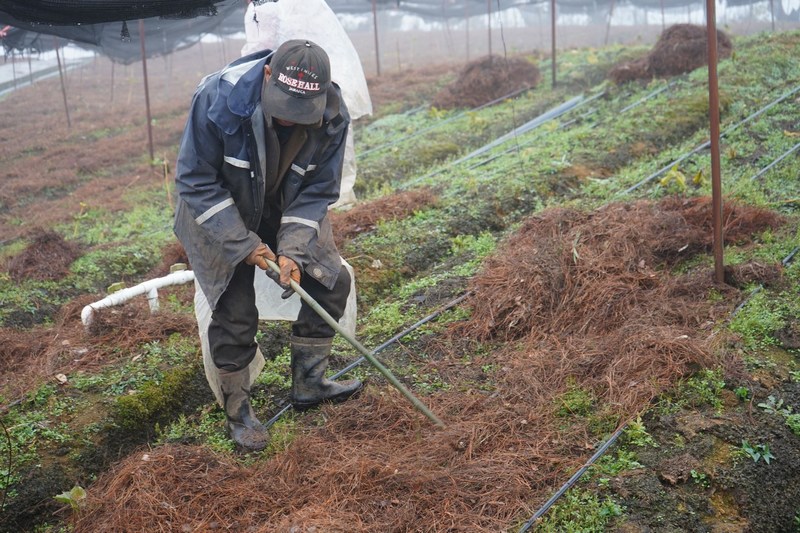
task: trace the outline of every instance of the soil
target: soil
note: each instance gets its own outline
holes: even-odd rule
[[[622,531],[651,531],[744,532],[760,533],[796,531],[795,515],[800,497],[800,488],[795,481],[800,473],[800,442],[779,415],[766,413],[756,405],[772,394],[793,405],[800,399],[800,385],[796,383],[763,383],[757,378],[739,382],[729,376],[727,381],[734,387],[747,386],[758,400],[740,401],[730,391],[726,392],[728,406],[723,415],[708,406],[666,415],[650,412],[643,420],[658,446],[637,449],[637,457],[643,468],[632,469],[613,481],[610,492],[626,507],[629,518]],[[740,453],[745,441],[755,446],[767,443],[774,458],[768,463]]]

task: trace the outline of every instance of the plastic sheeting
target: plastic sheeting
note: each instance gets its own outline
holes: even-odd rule
[[[328,54],[331,65],[331,77],[340,87],[352,120],[372,113],[372,106],[360,59],[350,39],[335,14],[324,0],[280,0],[260,3],[254,2],[248,5],[243,21],[246,38],[246,43],[242,50],[242,56],[264,49],[276,49],[283,42],[294,39],[308,39],[322,47]]]

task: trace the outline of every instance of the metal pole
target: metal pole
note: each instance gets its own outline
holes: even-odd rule
[[[16,67],[16,63],[14,58],[15,54],[15,50],[12,50],[11,53],[12,75],[13,83],[13,87],[15,91],[17,88]]]
[[[774,4],[774,0],[770,0],[770,4],[771,24],[771,28],[772,32],[775,32],[775,25]]]
[[[330,326],[347,340],[354,347],[396,388],[421,412],[433,422],[436,426],[444,428],[445,424],[435,415],[417,398],[379,361],[356,339],[349,335],[305,290],[300,287],[300,284],[291,279],[290,283],[291,287],[301,298],[307,304]],[[276,263],[270,260],[265,259],[269,267],[275,272],[280,274],[280,269]]]
[[[610,32],[611,21],[613,17],[615,2],[616,1],[612,0],[610,6],[608,16],[606,32],[604,43],[604,45],[607,45]]]
[[[466,61],[469,62],[470,56],[470,42],[469,36],[470,22],[469,3],[467,3],[466,6],[465,18],[466,36]]]
[[[487,0],[487,19],[488,41],[488,55],[491,56],[492,54],[492,46],[491,23],[491,0]]]
[[[379,77],[381,73],[380,63],[379,42],[378,32],[377,9],[376,0],[372,0],[372,10],[373,16],[374,36],[375,52],[376,64],[376,72]]]
[[[112,59],[111,62],[111,74],[110,95],[110,100],[113,104],[114,99],[114,95],[115,73],[115,63]]]
[[[723,246],[723,228],[722,224],[723,208],[721,182],[720,153],[720,128],[719,99],[717,69],[717,36],[715,14],[715,0],[706,0],[708,60],[710,134],[711,150],[713,238],[713,247],[715,262],[715,282],[724,283]]]
[[[552,87],[555,88],[557,84],[556,73],[556,4],[555,0],[551,0],[551,63],[552,83]]]
[[[151,114],[149,92],[149,83],[147,69],[147,65],[145,45],[145,40],[144,19],[139,19],[139,29],[144,83],[146,110],[148,141],[150,159],[151,165],[154,160],[154,153],[151,118]]]
[[[34,80],[32,72],[32,65],[31,60],[32,52],[30,49],[28,55],[27,59],[29,70],[29,74],[30,84],[32,85],[34,84]]]
[[[71,128],[71,122],[69,113],[65,83],[65,78],[60,57],[58,45],[58,39],[54,36],[54,47],[56,54],[60,78],[62,94],[66,116],[69,130]]]

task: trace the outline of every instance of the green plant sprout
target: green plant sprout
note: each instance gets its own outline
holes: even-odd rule
[[[55,500],[61,503],[69,504],[73,511],[78,512],[87,495],[86,491],[81,486],[77,485],[70,490],[54,496]]]
[[[741,449],[743,453],[753,459],[754,462],[758,462],[762,458],[766,464],[770,464],[771,459],[776,458],[771,452],[768,444],[763,444],[751,445],[748,440],[743,439]]]
[[[789,406],[784,407],[784,399],[776,399],[774,396],[770,395],[765,402],[758,403],[758,407],[762,408],[766,412],[772,414],[778,414],[785,417],[791,414],[792,408]]]
[[[710,485],[710,481],[705,473],[693,469],[689,472],[694,483],[703,487],[704,488],[708,488]]]
[[[640,447],[650,446],[654,447],[658,447],[659,445],[647,431],[640,415],[636,419],[629,422],[624,432],[627,439],[631,444]]]
[[[734,391],[735,395],[742,401],[747,401],[750,395],[750,392],[748,388],[743,386],[740,386],[734,389]]]

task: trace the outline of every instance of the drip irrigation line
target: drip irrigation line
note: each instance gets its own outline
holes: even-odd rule
[[[432,130],[449,123],[464,116],[468,113],[475,112],[503,101],[517,96],[534,88],[529,87],[516,90],[512,92],[476,107],[456,113],[456,114],[432,125],[405,136],[400,137],[394,140],[358,153],[355,157],[359,158],[371,153],[388,148],[417,137]]]
[[[765,167],[751,178],[751,181],[753,181],[760,177],[774,166],[784,159],[799,148],[800,148],[800,143],[797,143],[791,148],[785,152],[771,163]]]
[[[629,193],[643,185],[655,179],[671,168],[700,151],[707,148],[712,144],[710,140],[703,143],[688,153],[660,169],[627,189],[616,194],[615,198]],[[800,85],[799,85],[762,108],[747,117],[741,121],[729,127],[719,135],[723,137],[736,129],[740,126],[759,116],[779,103],[800,91]]]
[[[492,148],[513,138],[520,134],[529,132],[547,122],[565,114],[605,94],[605,91],[586,99],[581,95],[573,98],[555,107],[536,117],[527,123],[504,135],[465,156],[450,162],[438,169],[425,175],[416,178],[404,184],[400,189],[406,189],[426,179],[433,177],[446,171],[450,168],[454,166],[484,153]],[[514,146],[510,151],[516,150]]]
[[[473,291],[468,291],[452,300],[436,311],[418,321],[404,330],[398,333],[374,349],[370,353],[374,356],[381,352],[402,338],[411,333],[423,325],[438,317],[445,312],[460,303],[470,295]],[[337,379],[363,363],[367,358],[362,356],[331,376],[333,380]],[[293,406],[289,403],[282,408],[268,421],[264,425],[267,429],[274,424]]]
[[[543,516],[550,507],[573,486],[588,469],[595,462],[601,457],[618,438],[627,426],[628,421],[613,433],[606,442],[602,444],[595,453],[558,491],[538,510],[534,514],[518,531],[518,533],[525,533],[537,520]],[[759,286],[748,295],[747,298],[738,305],[731,314],[732,319],[756,293],[763,289],[763,286]],[[789,264],[800,250],[800,246],[796,246],[781,262],[784,267]]]
[[[599,459],[618,438],[627,426],[627,422],[616,430],[606,442],[602,444],[595,453],[555,494],[538,510],[534,514],[518,531],[518,533],[526,533],[534,523],[545,514],[548,509],[568,490],[574,485],[577,481],[592,465],[598,459]]]
[[[530,139],[516,147],[506,149],[484,160],[469,166],[466,170],[472,170],[489,163],[507,154],[516,149],[527,146],[533,143],[539,136]],[[620,110],[617,114],[617,116],[638,106],[668,89],[674,82],[670,81],[665,85],[655,90],[631,104]],[[597,108],[594,108],[580,117],[571,119],[558,125],[557,131],[565,128],[577,122],[580,118],[584,118],[596,112]],[[604,96],[604,92],[597,95],[596,97]],[[594,96],[586,102],[594,100]],[[591,127],[596,127],[596,124]]]
[[[620,114],[624,113],[634,108],[648,100],[667,90],[673,85],[674,81],[670,80],[668,83],[658,89],[657,89],[633,103],[625,107],[619,111],[619,115]]]

